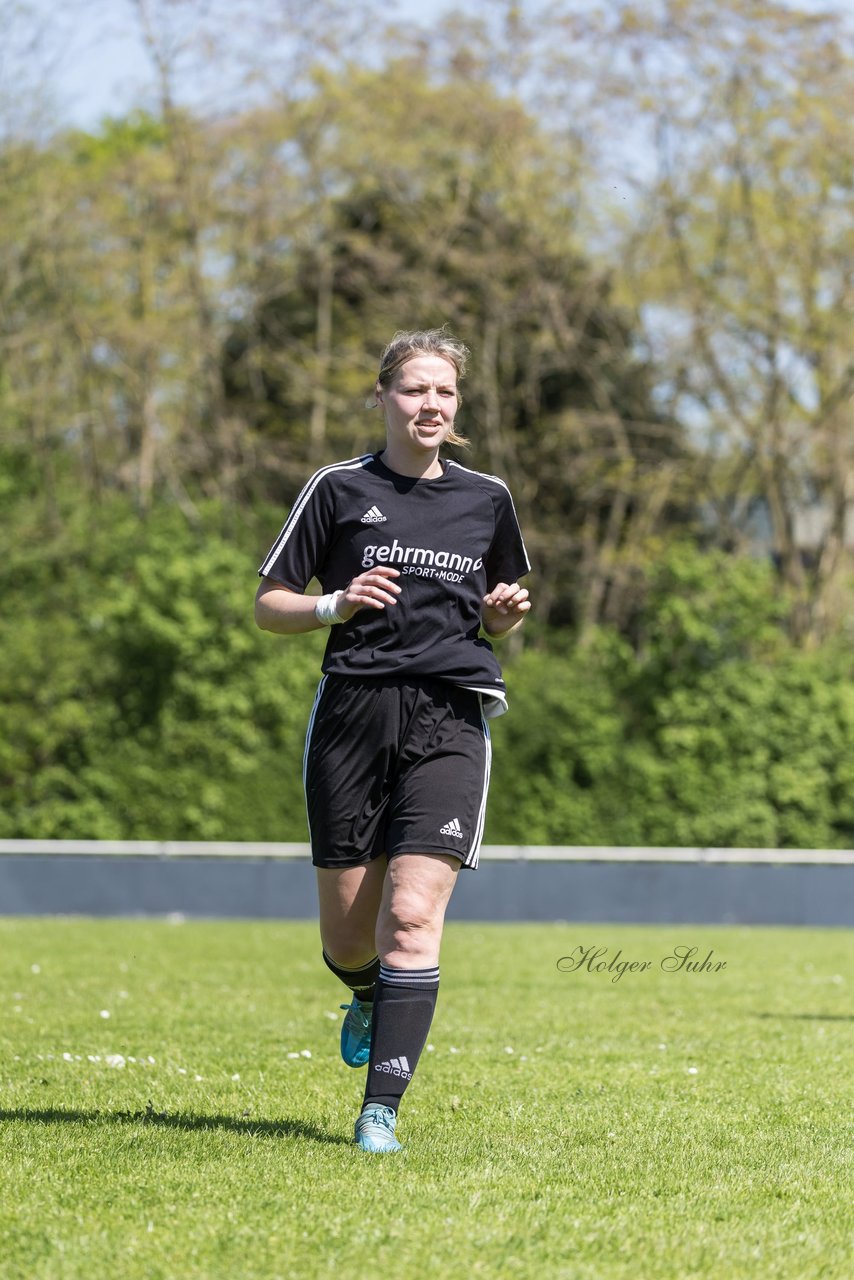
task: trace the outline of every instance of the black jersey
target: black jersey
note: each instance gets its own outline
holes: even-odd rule
[[[360,609],[348,622],[332,626],[323,662],[324,673],[354,676],[405,676],[438,678],[485,693],[484,714],[497,715],[506,708],[503,678],[490,643],[479,636],[482,597],[500,582],[516,582],[530,567],[509,490],[501,480],[443,460],[443,476],[428,481],[394,474],[375,453],[318,470],[301,492],[258,574],[302,594],[312,578],[317,578],[326,594],[345,587],[360,573],[379,564],[398,568],[401,593],[396,606]]]

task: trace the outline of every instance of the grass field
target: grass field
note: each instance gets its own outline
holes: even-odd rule
[[[207,1277],[508,1277],[661,1278],[852,1277],[854,1273],[854,1008],[854,935],[847,931],[587,925],[450,925],[442,957],[442,990],[429,1044],[400,1112],[401,1155],[369,1157],[350,1144],[365,1078],[337,1058],[340,987],[322,964],[314,925],[59,920],[0,920],[0,1277],[138,1278]],[[557,961],[594,945],[608,948],[603,961],[650,961],[649,969],[623,972],[559,968]],[[727,965],[721,970],[666,972],[660,963],[682,944]]]

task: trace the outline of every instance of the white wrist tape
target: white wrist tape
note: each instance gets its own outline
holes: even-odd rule
[[[342,590],[338,590],[330,594],[324,595],[319,598],[315,607],[315,615],[322,624],[329,626],[342,623],[344,619],[338,614],[337,607],[340,597],[344,594]]]

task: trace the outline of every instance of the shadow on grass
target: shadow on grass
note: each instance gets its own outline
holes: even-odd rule
[[[164,1127],[189,1131],[221,1129],[254,1137],[283,1138],[303,1138],[311,1141],[336,1145],[351,1145],[348,1139],[331,1133],[312,1123],[289,1119],[269,1121],[221,1115],[205,1115],[159,1112],[149,1103],[145,1110],[134,1112],[84,1111],[59,1108],[0,1110],[0,1121],[20,1121],[32,1123],[51,1124],[57,1123],[84,1124],[106,1123]]]
[[[841,1021],[854,1022],[854,1015],[827,1014],[817,1013],[772,1013],[765,1012],[755,1015],[762,1019],[779,1019],[825,1021]]]

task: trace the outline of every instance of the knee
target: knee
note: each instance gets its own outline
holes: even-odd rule
[[[390,911],[379,918],[377,934],[377,948],[381,955],[393,953],[399,955],[420,955],[427,949],[432,950],[436,935],[441,929],[441,920],[437,921],[434,914],[421,902],[398,901]]]
[[[346,948],[336,944],[332,952],[328,946],[324,946],[324,950],[327,956],[340,968],[357,970],[363,968],[376,958],[376,949],[373,939],[367,946]]]
[[[337,931],[333,934],[322,933],[322,943],[325,954],[337,965],[346,969],[358,969],[370,963],[377,955],[373,931],[366,932],[348,931]]]

